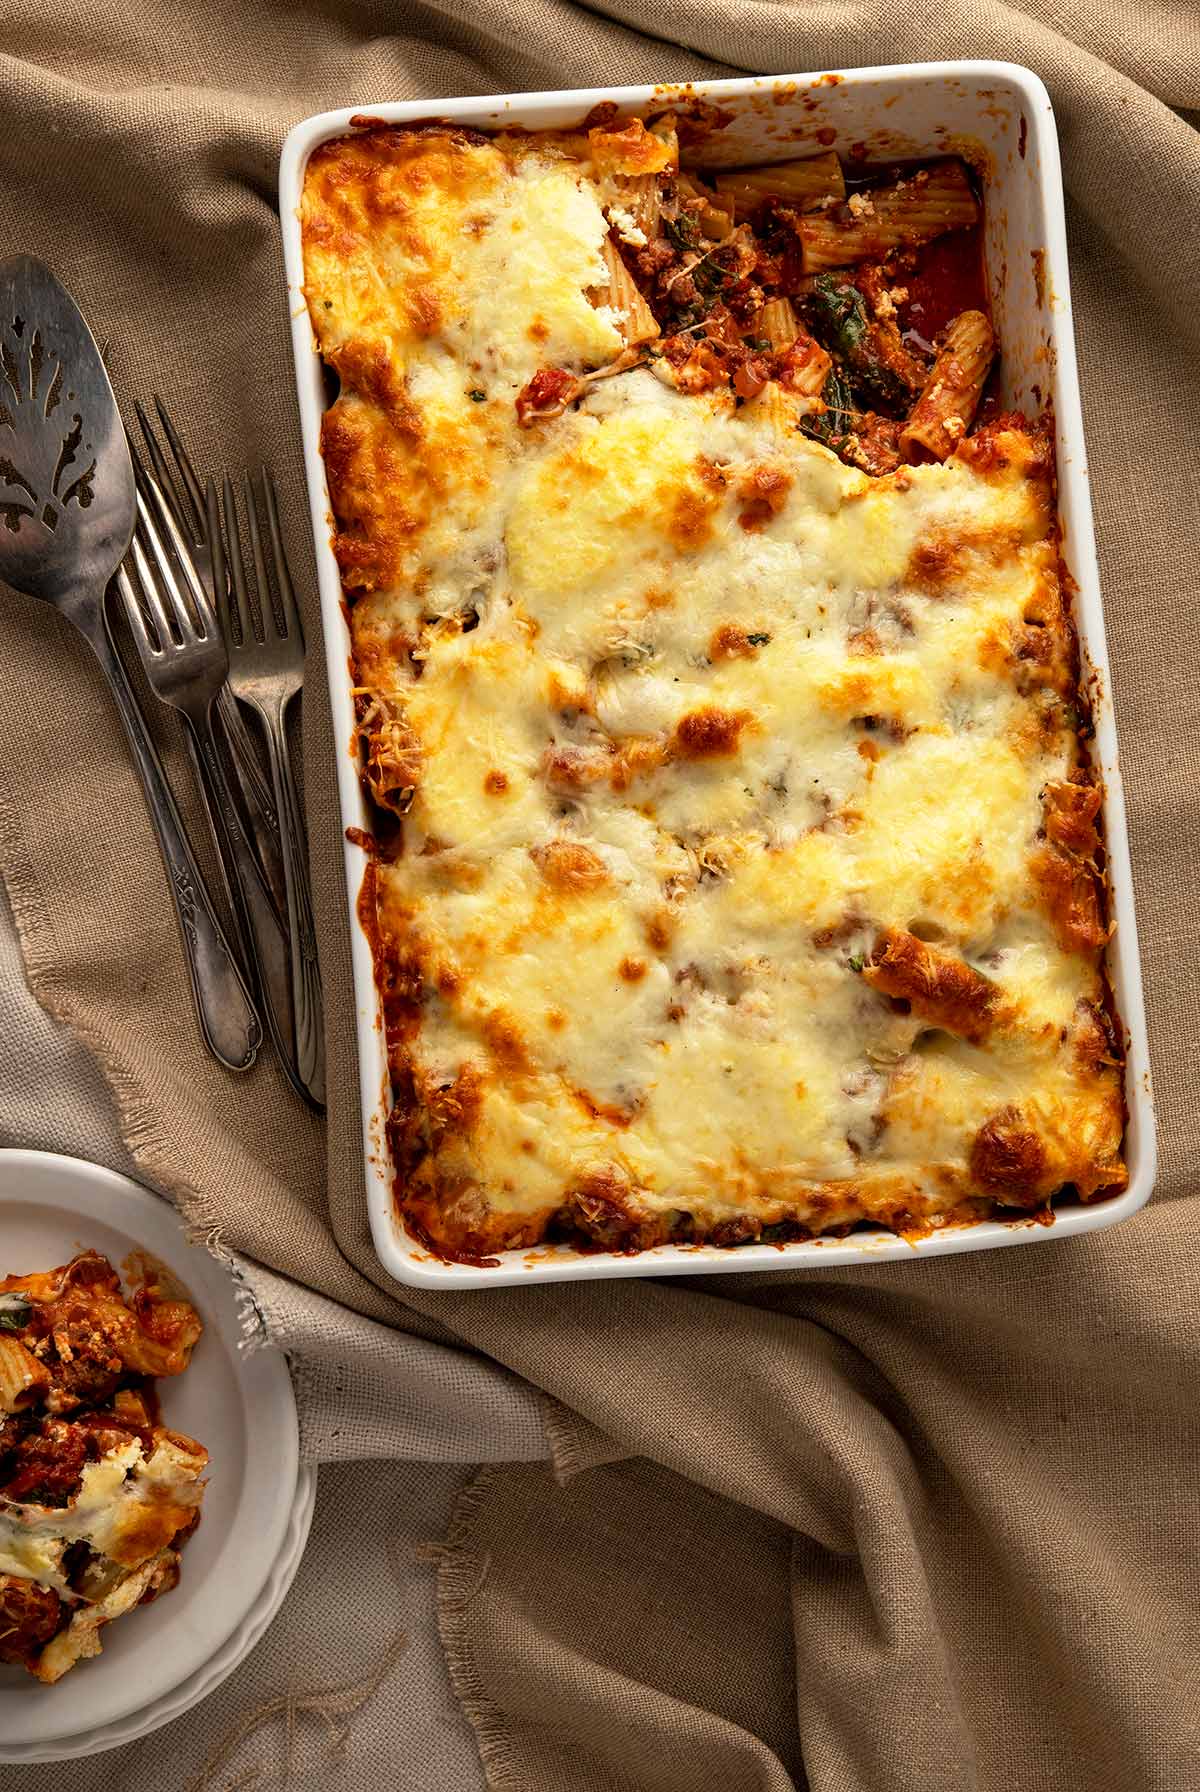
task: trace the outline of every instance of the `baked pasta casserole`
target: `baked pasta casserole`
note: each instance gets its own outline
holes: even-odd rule
[[[782,1241],[869,1225],[912,1234],[998,1215],[1048,1218],[1064,1189],[1085,1201],[1124,1186],[1121,1056],[1102,963],[1109,925],[1087,707],[1058,549],[1052,424],[999,409],[975,173],[960,159],[873,169],[821,152],[772,166],[704,173],[694,118],[623,119],[602,106],[577,131],[485,134],[441,121],[394,127],[366,119],[310,157],[302,210],[307,302],[322,355],[338,382],[322,437],[349,625],[365,782],[375,815],[359,912],[373,939],[393,1087],[389,1138],[402,1217],[429,1249],[462,1261],[547,1240],[627,1252],[672,1242]]]
[[[95,1251],[84,1251],[61,1269],[0,1279],[0,1662],[18,1663],[44,1683],[55,1683],[81,1659],[98,1655],[105,1624],[177,1585],[181,1547],[199,1520],[207,1453],[200,1444],[161,1425],[154,1378],[183,1373],[202,1328],[194,1308],[165,1284],[153,1269],[128,1300],[111,1265]]]

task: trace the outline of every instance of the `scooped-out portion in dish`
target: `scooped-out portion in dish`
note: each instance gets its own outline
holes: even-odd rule
[[[83,1251],[62,1268],[0,1279],[0,1661],[19,1664],[44,1683],[55,1683],[79,1661],[100,1653],[102,1627],[177,1585],[181,1548],[198,1524],[208,1456],[202,1445],[160,1423],[155,1379],[184,1373],[202,1328],[197,1312],[158,1268],[142,1263],[140,1285],[127,1297],[114,1267],[96,1251]]]
[[[709,173],[689,166],[684,118],[622,118],[602,106],[577,131],[483,133],[448,123],[361,126],[311,155],[302,210],[307,301],[320,350],[341,383],[322,436],[352,642],[365,785],[376,815],[359,915],[371,933],[387,1031],[397,1203],[409,1229],[440,1255],[470,1261],[548,1240],[629,1253],[664,1243],[782,1241],[873,1225],[911,1235],[997,1216],[1050,1219],[1064,1190],[1085,1201],[1124,1187],[1121,1049],[1103,963],[1109,924],[1089,715],[1058,546],[1052,421],[1001,411],[982,247],[982,190],[962,160],[866,169],[827,149],[772,166]]]

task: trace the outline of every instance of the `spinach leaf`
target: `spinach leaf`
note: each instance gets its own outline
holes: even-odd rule
[[[700,251],[703,246],[698,218],[693,212],[681,211],[675,219],[664,215],[661,220],[664,233],[669,241],[678,249]]]
[[[835,366],[831,371],[822,390],[822,399],[827,407],[825,411],[805,416],[801,422],[801,430],[809,436],[838,452],[854,429],[859,414],[850,382],[840,368]]]
[[[805,307],[817,335],[827,348],[854,364],[866,348],[869,324],[864,296],[855,286],[829,273],[817,276]]]
[[[0,1332],[14,1334],[23,1330],[29,1319],[33,1305],[23,1292],[15,1291],[0,1293]]]
[[[878,407],[890,412],[905,413],[914,397],[909,385],[879,357],[873,339],[865,298],[858,288],[831,274],[818,275],[803,308],[817,338],[834,354],[842,358],[853,378],[854,386],[865,401],[859,408]]]

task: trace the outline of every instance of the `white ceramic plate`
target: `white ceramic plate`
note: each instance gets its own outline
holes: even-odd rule
[[[180,1697],[199,1679],[199,1699],[225,1675],[211,1672],[219,1655],[227,1673],[260,1635],[265,1621],[238,1651],[268,1594],[274,1611],[286,1591],[276,1572],[285,1552],[297,1566],[307,1530],[306,1516],[293,1549],[298,1492],[306,1494],[311,1517],[311,1488],[299,1489],[297,1413],[286,1363],[278,1351],[243,1352],[233,1279],[208,1253],[187,1244],[178,1218],[169,1204],[127,1179],[92,1164],[51,1154],[0,1150],[0,1274],[52,1267],[87,1245],[104,1253],[117,1268],[137,1248],[161,1260],[187,1289],[206,1327],[187,1373],[159,1383],[164,1421],[207,1445],[211,1462],[201,1524],[184,1550],[181,1582],[170,1594],[105,1629],[102,1655],[79,1665],[58,1686],[44,1687],[17,1668],[0,1667],[0,1761],[47,1759],[113,1745],[166,1721],[195,1700]],[[98,1737],[136,1714],[149,1720],[129,1725],[110,1741]]]

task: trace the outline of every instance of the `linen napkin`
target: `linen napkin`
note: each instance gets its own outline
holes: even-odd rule
[[[120,13],[78,0],[32,19],[10,4],[0,76],[8,120],[0,201],[5,238],[59,268],[93,320],[123,394],[162,391],[208,467],[271,459],[310,625],[304,766],[329,1034],[328,1127],[298,1109],[268,1062],[234,1082],[201,1055],[156,853],[111,710],[84,650],[50,614],[0,593],[9,676],[0,686],[0,859],[36,999],[93,1055],[135,1167],[220,1247],[243,1255],[269,1330],[312,1301],[336,1302],[330,1348],[354,1361],[382,1326],[502,1365],[541,1393],[553,1466],[490,1467],[458,1498],[438,1565],[442,1643],[491,1787],[548,1792],[737,1792],[741,1788],[1039,1792],[1045,1787],[1193,1792],[1198,1775],[1200,1440],[1192,1396],[1200,1305],[1190,1232],[1196,1210],[1198,722],[1192,646],[1200,361],[1200,14],[1168,1],[918,0],[898,13],[861,0],[680,0],[667,16],[638,0],[458,0],[398,10],[374,0],[334,0],[297,12],[266,0]],[[289,124],[318,107],[412,97],[849,66],[949,56],[1009,57],[1047,80],[1062,136],[1079,345],[1162,1128],[1160,1190],[1149,1210],[1116,1232],[1021,1251],[828,1272],[436,1295],[397,1288],[373,1259],[363,1206],[346,931],[332,758],[286,341],[274,182],[278,145]],[[382,1430],[390,1408],[384,1383],[359,1417]],[[183,785],[178,739],[163,716],[163,749]],[[391,1697],[420,1699],[397,1661]]]
[[[480,1461],[542,1458],[548,1450],[533,1391],[484,1360],[365,1321],[349,1328],[333,1303],[253,1266],[254,1297],[270,1302],[273,1337],[291,1356],[301,1431],[301,1456],[309,1472],[321,1464],[309,1541],[293,1586],[265,1636],[227,1682],[191,1711],[141,1742],[59,1765],[0,1766],[2,1792],[215,1792],[273,1784],[373,1792],[382,1784],[472,1791],[485,1785],[473,1736],[452,1692],[438,1630],[438,1553],[428,1546],[448,1529],[452,1510]],[[16,930],[0,885],[0,1143],[88,1158],[126,1175],[135,1170],[118,1130],[116,1108],[93,1062],[68,1030],[38,1008],[25,982]],[[30,1698],[62,1697],[30,1684]]]

